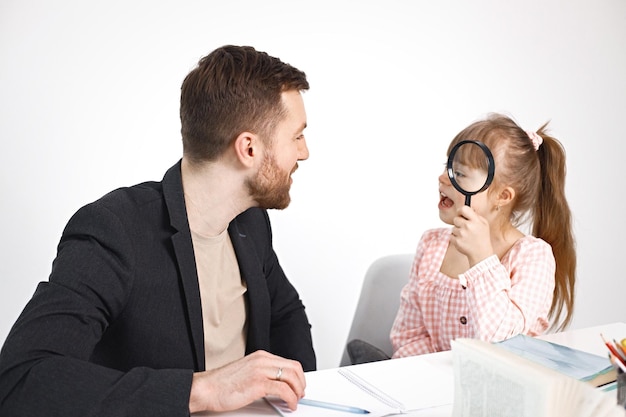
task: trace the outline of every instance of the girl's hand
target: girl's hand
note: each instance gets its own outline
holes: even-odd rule
[[[451,243],[455,246],[457,250],[468,258],[471,267],[495,253],[491,244],[489,221],[480,216],[470,207],[464,205],[458,210],[457,215],[454,219],[451,239]]]

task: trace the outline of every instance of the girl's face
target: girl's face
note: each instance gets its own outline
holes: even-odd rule
[[[438,206],[440,219],[445,223],[451,225],[459,210],[465,203],[465,195],[461,194],[451,183],[445,168],[443,172],[439,177],[439,191],[440,197]],[[476,190],[481,188],[485,181],[485,173],[477,169],[464,168],[458,170],[455,174],[456,181],[466,190]],[[488,189],[471,197],[471,206],[477,214],[487,218],[494,205],[489,196]]]

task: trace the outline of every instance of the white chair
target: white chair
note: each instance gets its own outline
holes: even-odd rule
[[[352,340],[359,339],[372,345],[380,350],[390,357],[392,353],[392,347],[389,337],[390,331],[399,306],[401,290],[408,281],[410,270],[414,256],[413,254],[396,254],[382,257],[374,261],[366,272],[357,306],[341,360],[340,366],[350,365],[351,361],[348,354],[347,345]]]

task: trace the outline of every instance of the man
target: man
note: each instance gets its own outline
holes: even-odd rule
[[[224,46],[205,56],[183,82],[181,96],[183,158],[166,172],[162,182],[149,182],[116,190],[79,210],[69,221],[63,233],[48,282],[42,282],[10,332],[0,354],[0,416],[185,416],[201,410],[222,411],[236,409],[266,395],[280,396],[294,410],[305,391],[304,371],[316,368],[309,323],[298,295],[283,273],[273,248],[270,224],[266,209],[288,207],[292,173],[309,154],[303,132],[307,120],[300,91],[309,89],[305,74],[280,60],[250,47]]]

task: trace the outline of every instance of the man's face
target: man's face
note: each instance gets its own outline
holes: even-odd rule
[[[303,132],[306,126],[306,115],[301,94],[297,91],[287,91],[282,93],[282,101],[287,114],[277,125],[270,141],[271,145],[265,149],[263,161],[255,177],[248,182],[250,193],[259,206],[266,209],[285,209],[291,201],[289,193],[292,181],[291,175],[298,167],[297,161],[308,159],[309,153]]]

